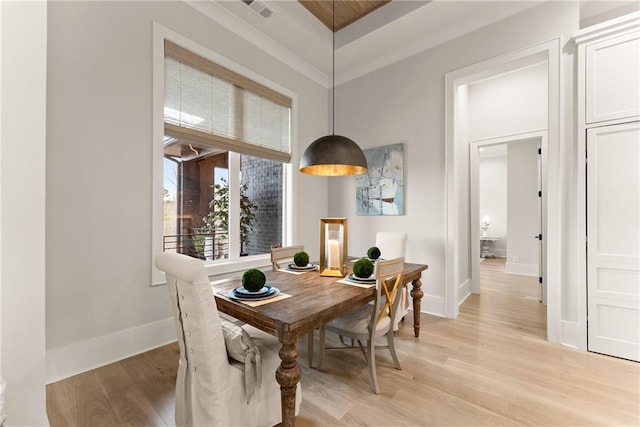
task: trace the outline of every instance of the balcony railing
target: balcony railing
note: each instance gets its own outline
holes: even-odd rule
[[[204,228],[193,228],[189,234],[183,234],[167,235],[163,236],[163,250],[167,252],[175,252],[198,258],[205,260],[211,260],[228,258],[229,247],[228,240],[228,233],[223,230],[212,230]]]

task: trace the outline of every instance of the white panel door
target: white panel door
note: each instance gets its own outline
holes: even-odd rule
[[[588,350],[633,360],[640,361],[640,122],[594,128],[587,131],[587,223],[588,245],[587,253],[588,311]]]

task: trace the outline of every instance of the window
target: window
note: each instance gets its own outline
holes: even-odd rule
[[[178,252],[213,262],[269,253],[272,245],[285,241],[284,189],[286,184],[286,170],[290,157],[291,113],[292,102],[290,98],[166,40],[164,44],[164,89],[163,204],[162,250]]]

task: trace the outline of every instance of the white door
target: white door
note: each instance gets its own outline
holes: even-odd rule
[[[587,232],[588,350],[633,360],[640,361],[640,122],[631,123],[588,129],[587,134]]]

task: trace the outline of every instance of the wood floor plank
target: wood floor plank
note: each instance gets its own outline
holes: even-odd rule
[[[138,386],[146,398],[151,404],[156,412],[164,421],[168,425],[174,424],[175,390],[175,385],[178,359],[177,344],[173,343],[168,346],[163,347],[163,351],[153,351],[150,355],[146,353],[135,356],[122,361],[123,368],[131,378]],[[173,369],[169,370],[165,363],[173,363]],[[162,355],[167,359],[163,361]]]
[[[111,405],[121,424],[131,426],[143,425],[148,426],[165,426],[166,424],[162,418],[155,410],[145,395],[124,368],[121,363],[115,363],[94,370],[97,381],[100,385]]]
[[[481,294],[471,296],[461,305],[459,318],[454,320],[422,315],[420,339],[414,337],[411,316],[401,323],[395,339],[402,370],[395,370],[387,349],[379,351],[376,357],[381,395],[372,394],[367,363],[359,352],[327,352],[323,371],[306,366],[306,344],[299,345],[303,400],[296,422],[299,427],[338,426],[480,426],[484,425],[525,426],[640,426],[640,364],[633,362],[563,347],[546,342],[546,309],[538,300],[537,278],[504,273],[504,259],[487,259],[481,265]],[[175,382],[179,349],[176,344],[171,344],[90,372],[47,386],[48,413],[51,426],[170,425],[174,424]],[[338,345],[337,338],[329,335],[330,345]]]
[[[67,379],[57,384],[48,385],[48,394],[51,389],[52,396],[47,402],[62,404],[48,407],[48,413],[54,414],[50,419],[50,424],[54,421],[62,421],[64,426],[118,426],[120,423],[108,400],[97,382],[93,370]]]

